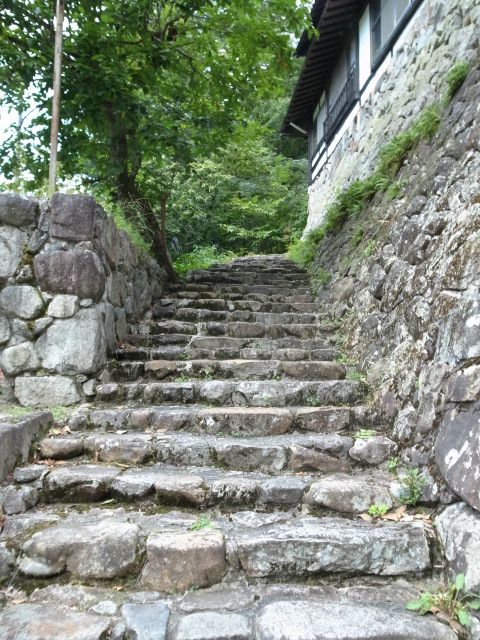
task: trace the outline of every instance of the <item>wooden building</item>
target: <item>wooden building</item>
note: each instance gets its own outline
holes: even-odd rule
[[[401,42],[409,24],[420,5],[429,0],[316,0],[311,12],[312,23],[319,34],[310,39],[305,31],[297,46],[297,55],[305,57],[305,62],[295,89],[281,130],[283,135],[308,136],[309,152],[309,184],[314,182],[363,104],[368,98]]]

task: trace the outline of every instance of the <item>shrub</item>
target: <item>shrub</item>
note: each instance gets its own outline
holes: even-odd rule
[[[175,270],[179,275],[183,275],[189,270],[206,268],[213,263],[225,263],[230,261],[236,256],[232,251],[221,252],[214,246],[207,246],[205,247],[195,246],[192,252],[182,254],[173,264]]]

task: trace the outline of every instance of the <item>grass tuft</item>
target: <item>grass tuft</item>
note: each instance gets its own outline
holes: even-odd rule
[[[446,103],[450,102],[454,95],[463,83],[466,78],[468,74],[470,65],[466,60],[461,62],[457,62],[448,73],[445,80],[447,85],[446,98]]]

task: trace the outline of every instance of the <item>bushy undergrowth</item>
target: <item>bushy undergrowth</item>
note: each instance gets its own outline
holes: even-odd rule
[[[195,246],[191,252],[182,254],[173,264],[176,271],[180,276],[190,270],[206,268],[213,263],[225,263],[230,261],[235,257],[235,253],[230,251],[222,252],[212,245],[213,246]]]

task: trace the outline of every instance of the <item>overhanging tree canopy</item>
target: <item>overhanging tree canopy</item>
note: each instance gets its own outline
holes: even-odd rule
[[[218,147],[234,123],[247,115],[254,96],[271,94],[277,90],[278,79],[289,65],[291,56],[291,34],[300,30],[307,22],[307,10],[294,0],[191,0],[163,3],[152,0],[119,0],[113,1],[67,0],[65,14],[60,149],[59,157],[64,173],[82,173],[86,181],[106,183],[114,187],[117,198],[140,207],[155,254],[164,264],[168,260],[155,209],[160,210],[160,202],[148,202],[142,187],[141,165],[148,160],[150,176],[153,167],[161,168],[164,162],[187,164],[200,147],[203,155]],[[22,130],[23,158],[12,152],[19,131],[14,131],[3,151],[3,174],[12,175],[21,159],[39,183],[47,171],[46,157],[50,121],[48,96],[52,81],[54,32],[52,2],[47,0],[0,0],[3,22],[0,33],[0,88],[3,102],[24,113],[32,102],[40,107],[28,128]],[[162,189],[166,199],[171,178],[163,172]]]

